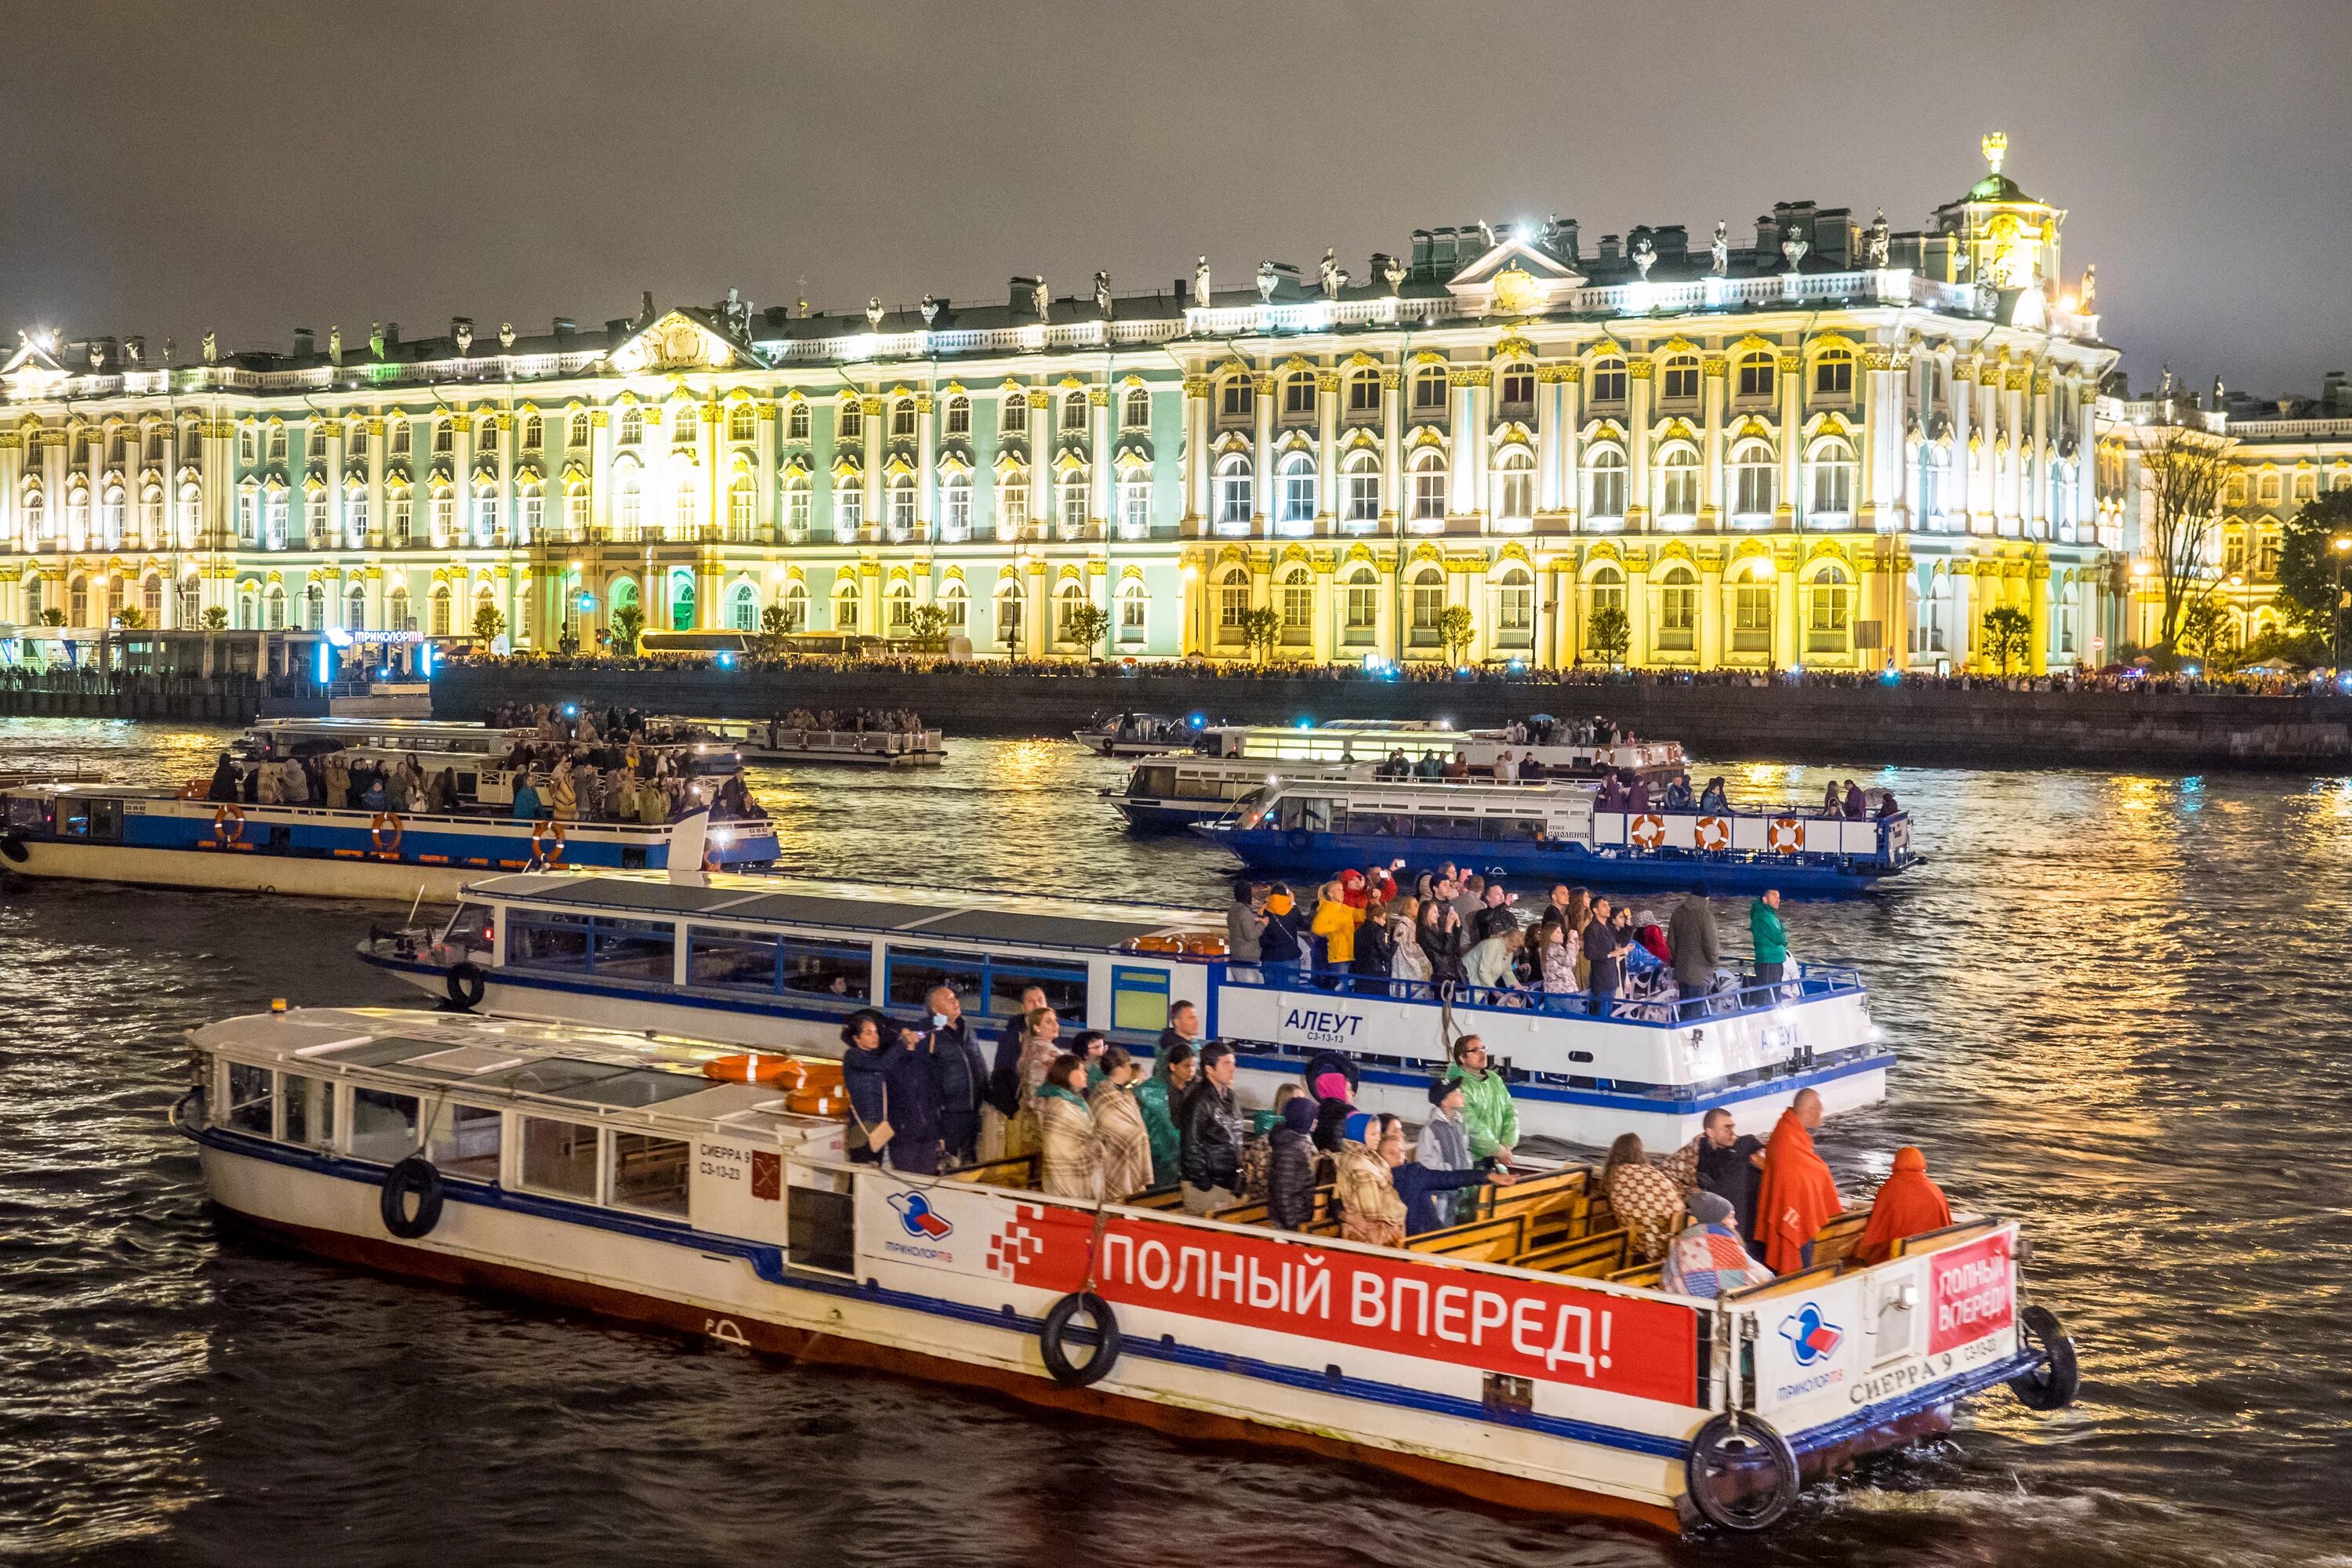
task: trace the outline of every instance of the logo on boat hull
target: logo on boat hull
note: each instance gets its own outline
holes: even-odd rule
[[[900,1226],[907,1235],[919,1240],[936,1242],[953,1234],[954,1225],[932,1210],[927,1198],[919,1192],[903,1191],[889,1194],[887,1200],[898,1215]]]
[[[1794,1360],[1801,1368],[1813,1366],[1834,1354],[1844,1336],[1843,1329],[1827,1321],[1815,1303],[1808,1301],[1780,1325],[1779,1333],[1790,1343]]]

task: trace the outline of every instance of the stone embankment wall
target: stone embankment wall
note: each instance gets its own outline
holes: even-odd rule
[[[267,685],[251,676],[167,677],[55,671],[0,682],[0,715],[29,717],[79,717],[249,725],[273,700],[284,706]],[[324,689],[317,689],[316,701],[291,707],[289,712],[325,712]]]
[[[1743,760],[1996,767],[2083,767],[2107,770],[2352,773],[2352,700],[2259,697],[2231,693],[2072,694],[1932,688],[1513,683],[1386,683],[1359,680],[1206,679],[1181,673],[1070,677],[834,671],[814,667],[733,671],[564,668],[514,665],[444,666],[434,684],[435,713],[445,719],[478,719],[499,702],[577,701],[674,714],[761,719],[795,708],[911,708],[954,736],[1058,735],[1119,710],[1206,715],[1210,721],[1286,723],[1302,719],[1447,719],[1459,727],[1491,724],[1540,711],[1561,717],[1604,714],[1647,736],[1680,740],[1697,756]]]

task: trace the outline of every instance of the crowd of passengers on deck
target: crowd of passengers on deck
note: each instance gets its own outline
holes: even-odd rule
[[[1620,901],[1580,886],[1555,883],[1544,906],[1524,922],[1505,883],[1447,862],[1401,884],[1397,868],[1349,868],[1320,887],[1313,910],[1304,910],[1289,884],[1243,878],[1234,882],[1224,939],[1230,976],[1238,981],[1412,1000],[1441,1000],[1655,1022],[1701,1016],[1754,1000],[1757,987],[1779,987],[1789,974],[1789,942],[1776,889],[1753,899],[1748,910],[1752,973],[1731,969],[1705,882],[1695,883],[1664,921],[1647,903]]]
[[[1202,1040],[1197,1006],[1181,1000],[1171,1007],[1148,1076],[1131,1054],[1092,1029],[1066,1039],[1042,989],[1030,988],[989,1049],[950,984],[929,993],[927,1022],[906,1027],[876,1009],[858,1009],[842,1026],[850,1158],[918,1178],[1034,1160],[1040,1191],[1085,1203],[1132,1203],[1173,1191],[1188,1214],[1240,1218],[1297,1233],[1320,1224],[1348,1240],[1392,1247],[1476,1218],[1478,1190],[1546,1176],[1520,1152],[1517,1115],[1505,1078],[1475,1034],[1456,1040],[1446,1070],[1428,1084],[1429,1113],[1415,1131],[1398,1117],[1357,1110],[1358,1068],[1344,1054],[1324,1053],[1277,1091],[1271,1113],[1245,1114],[1234,1090],[1239,1060],[1229,1043]],[[1823,1229],[1846,1210],[1837,1182],[1811,1140],[1823,1112],[1818,1094],[1801,1089],[1766,1139],[1739,1133],[1729,1109],[1713,1109],[1689,1145],[1654,1157],[1633,1132],[1618,1138],[1584,1187],[1626,1232],[1626,1257],[1658,1270],[1659,1289],[1692,1296],[1713,1296],[1813,1267]],[[1950,1209],[1916,1147],[1899,1150],[1860,1230],[1843,1243],[1864,1264],[1885,1260],[1898,1241],[1950,1225]]]
[[[716,821],[765,816],[750,796],[742,773],[690,776],[677,770],[671,751],[629,742],[521,742],[502,761],[517,775],[508,816],[518,821],[672,823],[706,808]],[[454,765],[428,771],[413,752],[390,761],[346,752],[239,764],[226,752],[220,753],[204,797],[209,801],[254,805],[307,805],[409,815],[455,815],[464,809]]]

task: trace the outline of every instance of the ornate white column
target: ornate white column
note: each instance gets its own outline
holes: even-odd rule
[[[1580,488],[1582,406],[1581,403],[1582,363],[1571,361],[1557,367],[1560,404],[1559,432],[1561,507],[1574,525],[1581,511],[1582,496]],[[1573,624],[1575,617],[1562,611],[1563,626]]]
[[[1559,366],[1544,365],[1537,369],[1537,394],[1534,415],[1537,460],[1538,511],[1549,513],[1561,511],[1560,414],[1561,393]]]
[[[1703,491],[1698,526],[1703,532],[1720,530],[1730,510],[1731,497],[1728,491],[1724,418],[1726,407],[1727,357],[1710,353],[1702,360],[1703,429]],[[1701,668],[1713,668],[1703,658]]]
[[[612,501],[613,433],[609,408],[599,407],[590,410],[591,437],[590,476],[591,495],[590,521],[595,537],[599,542],[609,540],[614,521]]]
[[[1629,380],[1629,487],[1625,525],[1628,532],[1646,531],[1654,509],[1651,504],[1650,469],[1652,388],[1656,361],[1644,355],[1629,356],[1627,366]]]
[[[1781,480],[1775,521],[1776,528],[1786,530],[1801,526],[1806,499],[1801,495],[1803,433],[1802,384],[1803,356],[1800,353],[1783,352],[1778,356],[1778,386],[1780,413]]]
[[[2028,536],[2048,542],[2053,536],[2051,510],[2051,458],[2053,437],[2051,416],[2053,380],[2047,366],[2033,371],[2031,381],[2031,412],[2030,464],[2021,468],[2029,492],[2021,511],[2028,520]],[[2046,605],[2046,585],[2036,594],[2036,605]]]
[[[883,397],[868,395],[861,398],[864,452],[863,489],[865,493],[863,538],[875,539],[883,537],[887,520],[884,509],[883,468],[887,457],[887,431]],[[870,616],[862,624],[870,628],[875,623]]]
[[[1339,371],[1317,371],[1318,442],[1318,514],[1315,531],[1324,534],[1335,533],[1340,503],[1338,446],[1341,379]]]
[[[1386,531],[1401,533],[1405,478],[1401,469],[1402,416],[1402,371],[1395,367],[1382,367],[1379,372],[1381,395],[1382,444],[1382,522]],[[1398,657],[1393,648],[1387,657]]]
[[[938,515],[937,486],[938,482],[936,398],[933,391],[927,389],[915,396],[918,456],[916,537],[928,543],[939,537],[934,522]],[[772,436],[772,421],[762,421],[763,437]],[[926,573],[920,597],[928,603],[929,584]],[[763,471],[773,464],[763,456]],[[772,487],[761,486],[761,492],[764,497]],[[768,537],[762,518],[762,537]]]
[[[1969,449],[1975,370],[1969,361],[1956,354],[1950,366],[1948,404],[1953,426],[1952,448],[1953,457],[1948,474],[1952,493],[1941,500],[1947,516],[1959,517],[1962,531],[1969,531],[1976,489],[1970,472],[1972,460]]]
[[[1054,426],[1052,393],[1041,388],[1027,392],[1030,457],[1030,501],[1029,537],[1051,539],[1054,520],[1052,464],[1055,454],[1056,438]],[[1038,623],[1033,607],[1031,617],[1033,627]]]
[[[1269,373],[1254,373],[1255,451],[1255,474],[1253,487],[1253,537],[1265,538],[1271,536],[1272,500],[1275,488],[1274,448],[1276,378]]]
[[[1091,430],[1090,479],[1090,524],[1102,539],[1111,537],[1114,514],[1114,425],[1113,389],[1108,384],[1098,384],[1088,387]]]
[[[1207,531],[1207,520],[1214,500],[1211,487],[1211,401],[1214,386],[1209,376],[1186,374],[1181,383],[1184,433],[1182,518],[1179,528],[1190,535]]]
[[[761,399],[756,408],[755,472],[753,476],[755,538],[764,543],[774,543],[778,538],[777,405],[772,400]]]
[[[345,502],[343,486],[345,442],[345,421],[339,416],[331,416],[321,421],[320,427],[325,446],[324,479],[327,489],[329,542],[311,541],[314,549],[324,546],[336,550],[344,549],[346,541]],[[331,607],[339,617],[341,610],[340,605]]]
[[[1476,387],[1471,377],[1480,367],[1453,365],[1447,371],[1450,396],[1449,464],[1451,478],[1447,511],[1452,517],[1484,511],[1483,498],[1478,482],[1479,464],[1476,459],[1486,442],[1477,416]]]

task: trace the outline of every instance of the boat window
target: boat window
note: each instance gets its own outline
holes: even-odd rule
[[[334,1086],[331,1082],[289,1074],[282,1078],[283,1142],[316,1148],[331,1148],[334,1142]]]
[[[749,933],[718,932],[690,927],[687,978],[689,984],[772,993],[779,985],[780,942],[777,938]]]
[[[1412,819],[1405,816],[1376,812],[1354,811],[1335,819],[1335,831],[1371,837],[1407,837],[1412,833]]]
[[[1165,1026],[1171,1000],[1170,973],[1164,970],[1114,966],[1112,973],[1112,1002],[1110,1024],[1114,1029],[1155,1032]]]
[[[521,1120],[521,1184],[531,1189],[594,1202],[597,1196],[597,1166],[598,1135],[596,1128],[527,1116]]]
[[[44,834],[49,831],[51,817],[49,801],[39,796],[11,796],[8,802],[8,826],[13,828]]]
[[[1491,817],[1481,820],[1482,837],[1486,840],[1522,841],[1539,839],[1543,835],[1543,821],[1539,818]]]
[[[909,1007],[921,1007],[931,990],[942,984],[951,986],[967,1011],[980,1011],[980,1000],[985,994],[987,961],[980,955],[892,949],[887,955],[887,1003]]]
[[[500,1174],[502,1114],[495,1110],[457,1103],[445,1108],[428,1148],[428,1157],[445,1174],[485,1182],[496,1182]]]
[[[493,915],[489,905],[470,902],[462,905],[449,929],[448,942],[468,952],[484,952],[490,950],[493,941]]]
[[[1169,796],[1177,786],[1176,770],[1171,766],[1138,767],[1131,779],[1129,793],[1132,796]]]
[[[872,955],[870,947],[786,941],[782,943],[782,988],[788,993],[835,996],[861,1002],[870,997],[872,991]]]
[[[1455,817],[1430,815],[1415,815],[1412,820],[1413,836],[1423,837],[1480,837],[1482,833],[1481,819],[1476,817]]]
[[[612,1139],[613,1159],[611,1201],[616,1205],[684,1217],[688,1208],[687,1182],[688,1145],[686,1142],[637,1133],[616,1131]]]
[[[353,1090],[349,1149],[354,1158],[389,1164],[405,1158],[418,1149],[418,1102],[415,1097],[360,1087]]]
[[[506,963],[512,966],[555,970],[584,971],[587,966],[589,919],[583,916],[518,910],[509,912]]]
[[[97,798],[89,801],[89,833],[93,839],[119,842],[121,838],[122,804],[119,799]]]
[[[1301,830],[1315,832],[1329,832],[1334,803],[1327,797],[1286,796],[1278,803],[1277,818],[1279,826],[1284,831]]]
[[[227,1065],[226,1121],[236,1130],[268,1138],[275,1136],[272,1087],[273,1072],[267,1068],[232,1062]]]
[[[1065,1023],[1083,1023],[1087,1016],[1087,971],[1082,967],[1056,965],[1021,959],[992,955],[988,981],[987,1011],[992,1016],[1009,1016],[1017,1009],[1022,992],[1032,984],[1043,987],[1048,1005]]]
[[[87,837],[89,830],[89,801],[85,797],[67,796],[59,800],[56,831],[62,837]]]
[[[591,972],[603,976],[669,982],[674,976],[675,927],[667,922],[598,920],[593,923],[593,947]]]

